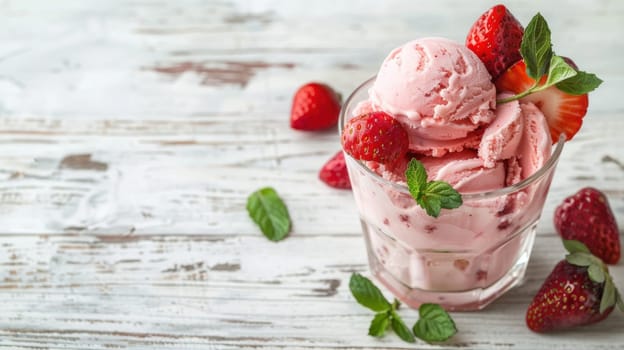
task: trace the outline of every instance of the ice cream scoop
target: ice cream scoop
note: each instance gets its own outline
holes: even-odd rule
[[[370,91],[370,98],[374,109],[382,110],[395,116],[406,128],[415,147],[420,151],[427,148],[428,143],[433,143],[432,147],[437,149],[436,141],[454,140],[466,137],[482,125],[490,123],[495,116],[493,112],[495,105],[496,91],[489,74],[484,66],[475,54],[464,46],[449,39],[429,37],[411,41],[393,50],[384,61],[381,66],[374,84]]]

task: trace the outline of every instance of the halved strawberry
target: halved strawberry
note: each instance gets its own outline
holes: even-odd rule
[[[520,48],[523,36],[524,30],[522,26],[519,22],[504,5],[496,5],[481,15],[471,28],[466,39],[466,46],[471,50],[479,57],[486,67],[493,79],[495,79],[506,69],[514,63],[521,59]]]
[[[530,102],[534,103],[542,112],[546,117],[550,130],[552,141],[554,144],[558,141],[560,134],[565,133],[567,140],[571,140],[581,127],[583,117],[587,114],[588,100],[588,95],[571,95],[561,91],[555,85],[542,91],[536,92],[522,98],[521,101]],[[518,94],[527,90],[534,86],[535,80],[527,75],[525,62],[522,60],[514,64],[501,75],[495,82],[496,87],[499,92],[508,91]],[[546,76],[543,76],[541,83],[545,82]]]

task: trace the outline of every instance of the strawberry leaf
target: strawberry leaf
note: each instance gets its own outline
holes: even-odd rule
[[[520,51],[522,56],[526,63],[526,67],[527,75],[537,81],[548,71],[550,61],[552,54],[551,33],[546,21],[539,12],[530,21],[525,30],[522,41]]]
[[[405,324],[399,315],[392,309],[391,325],[393,330],[400,338],[406,342],[412,343],[416,342],[413,334]]]
[[[603,81],[594,74],[581,71],[578,71],[576,75],[558,83],[556,85],[558,89],[566,93],[573,95],[582,95],[590,92],[594,90],[601,85]]]
[[[619,311],[624,313],[624,300],[622,298],[621,294],[617,293],[617,307],[619,310]]]
[[[569,240],[563,239],[563,244],[565,248],[568,252],[572,254],[577,252],[581,252],[589,254],[591,254],[590,250],[588,249],[586,245],[579,241],[575,240]]]
[[[616,289],[610,277],[605,280],[604,289],[600,304],[599,313],[601,314],[607,309],[612,306],[616,304]]]
[[[368,335],[376,337],[382,337],[385,333],[390,323],[390,314],[387,312],[382,312],[377,314],[376,314],[371,323],[369,329]]]
[[[373,284],[369,279],[357,273],[353,273],[350,279],[349,287],[352,294],[359,304],[376,312],[390,311],[391,305],[381,292],[378,287]]]
[[[279,241],[286,237],[290,230],[291,222],[288,211],[284,203],[273,188],[269,187],[265,187],[251,194],[248,198],[246,208],[250,216],[253,220],[260,228],[263,234],[269,239],[273,241]]]
[[[590,279],[595,282],[598,283],[603,283],[605,280],[605,274],[603,269],[601,265],[595,264],[590,264],[587,271]]]
[[[594,259],[593,259],[587,254],[581,252],[577,252],[575,253],[569,254],[565,256],[565,258],[569,263],[577,266],[581,266],[583,267],[592,265],[594,263]]]
[[[569,65],[565,61],[561,56],[553,55],[551,59],[550,64],[549,70],[546,82],[543,88],[548,87],[578,75],[575,69]]]

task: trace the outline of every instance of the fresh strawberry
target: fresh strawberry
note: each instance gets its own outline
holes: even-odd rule
[[[291,128],[306,131],[314,131],[334,127],[337,123],[341,106],[340,97],[332,88],[327,85],[313,82],[301,86],[294,95],[290,118],[290,122]]]
[[[554,223],[557,231],[564,239],[577,240],[585,244],[593,254],[599,257],[607,264],[615,264],[620,260],[621,251],[619,233],[616,221],[605,195],[597,189],[588,187],[582,189],[575,194],[565,199],[556,209],[554,217]]]
[[[600,307],[605,288],[606,280],[600,283],[589,278],[588,267],[577,266],[565,260],[561,260],[546,279],[529,306],[526,315],[526,323],[529,329],[540,333],[564,329],[598,322],[606,318],[613,310],[614,302],[600,313]]]
[[[530,102],[534,103],[542,112],[546,117],[550,130],[552,141],[554,143],[558,141],[560,134],[565,133],[567,140],[571,140],[581,127],[583,118],[586,114],[588,105],[588,95],[571,95],[561,91],[556,86],[552,86],[541,91],[535,92],[522,98],[521,101]],[[518,94],[526,91],[535,85],[535,81],[527,75],[525,62],[522,60],[514,64],[497,79],[495,84],[499,92],[508,91]],[[541,80],[542,84],[546,79],[545,75]]]
[[[518,21],[504,5],[496,5],[481,15],[471,28],[466,39],[466,46],[474,52],[479,57],[486,67],[493,79],[495,79],[506,69],[514,63],[521,59],[520,48],[524,32],[522,25]]]
[[[349,120],[342,133],[342,144],[345,151],[354,158],[361,160],[374,161],[386,164],[393,163],[408,152],[409,141],[407,132],[398,121],[391,116],[383,112],[373,112],[361,115]]]
[[[331,158],[331,159],[327,161],[321,169],[319,173],[319,178],[329,186],[332,187],[342,189],[350,189],[351,187],[350,181],[349,179],[345,161],[344,154],[341,150]]]

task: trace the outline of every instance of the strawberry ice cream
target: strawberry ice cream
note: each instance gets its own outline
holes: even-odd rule
[[[370,99],[373,107],[395,116],[410,133],[411,148],[416,151],[429,153],[435,156],[444,154],[448,151],[460,151],[465,143],[476,140],[474,131],[494,118],[494,114],[492,110],[495,106],[496,90],[486,69],[473,52],[460,44],[444,38],[424,38],[410,42],[393,50],[383,63],[370,93]]]
[[[407,131],[409,139],[409,152],[405,158],[391,164],[359,161],[347,155],[347,165],[366,237],[371,267],[376,276],[406,304],[417,306],[424,302],[436,302],[448,308],[469,310],[482,308],[522,279],[534,237],[536,223],[541,213],[556,161],[563,142],[552,152],[548,126],[542,113],[534,104],[515,101],[496,106],[496,90],[484,65],[473,53],[462,45],[443,38],[426,38],[410,42],[392,51],[383,63],[377,76],[356,90],[343,109],[343,123],[359,114],[381,111],[393,116]],[[413,158],[419,160],[427,171],[428,180],[444,180],[463,195],[463,205],[456,209],[443,209],[439,217],[431,217],[414,201],[406,186],[405,171],[407,162]]]

